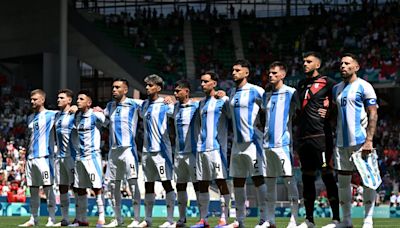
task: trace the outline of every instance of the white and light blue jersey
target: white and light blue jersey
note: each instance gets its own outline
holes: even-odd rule
[[[262,107],[265,111],[265,118],[264,141],[264,148],[272,148],[281,147],[285,146],[292,145],[292,119],[299,104],[298,97],[294,88],[284,85],[280,89],[273,91],[265,92],[263,99]]]
[[[74,127],[75,115],[67,112],[58,112],[56,116],[56,132],[57,146],[58,150],[56,154],[57,158],[63,158],[72,156],[74,159],[76,155],[76,151],[71,138],[71,134]]]
[[[135,139],[137,129],[138,115],[140,107],[143,101],[135,99],[127,98],[122,102],[118,103],[116,101],[112,101],[108,103],[104,111],[105,116],[109,119],[109,142],[110,148],[127,147],[132,147],[134,154],[137,154]]]
[[[200,125],[198,113],[199,102],[189,101],[188,103],[184,104],[177,102],[174,107],[174,121],[176,137],[175,138],[176,143],[175,144],[175,152],[179,154],[187,153],[191,153],[196,154],[197,141]]]
[[[257,129],[256,125],[258,121],[258,114],[261,104],[264,91],[261,87],[248,83],[241,88],[233,88],[231,93],[230,100],[230,105],[233,125],[234,139],[237,143],[253,142],[256,141],[257,135],[262,132]],[[256,131],[259,131],[259,133],[255,134]]]
[[[341,82],[334,86],[333,91],[333,99],[337,106],[338,111],[336,135],[336,145],[339,147],[346,147],[359,145],[364,143],[366,139],[366,129],[368,122],[368,117],[365,108],[372,105],[377,106],[377,97],[371,84],[361,78],[357,78],[354,82],[350,83]]]
[[[45,109],[45,110],[31,114],[28,118],[27,122],[28,126],[29,144],[28,159],[44,157],[49,156],[54,156],[54,130],[55,116],[58,111],[53,111]]]
[[[168,125],[168,116],[172,117],[173,113],[174,105],[172,104],[169,105],[164,103],[164,98],[161,97],[154,101],[151,101],[148,99],[144,101],[140,110],[140,115],[143,119],[144,137],[143,152],[158,152],[162,153],[164,158],[166,158],[166,155],[172,153],[171,145],[169,136]]]
[[[89,109],[88,111],[84,113],[80,112],[76,114],[75,119],[75,130],[73,134],[75,133],[74,138],[74,145],[77,146],[77,158],[84,159],[87,157],[91,156],[96,153],[100,153],[101,136],[100,131],[101,127],[105,122],[105,117],[103,113],[99,112],[93,112],[93,109]]]
[[[227,142],[227,136],[228,128],[227,117],[229,110],[228,97],[224,97],[220,99],[217,99],[211,96],[204,99],[200,101],[199,108],[200,121],[201,121],[200,133],[197,145],[197,152],[203,152],[217,150],[223,153],[226,158]]]

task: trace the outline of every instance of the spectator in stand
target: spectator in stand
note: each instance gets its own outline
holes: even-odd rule
[[[20,189],[20,184],[19,182],[14,180],[10,184],[9,190],[10,190],[7,194],[7,202],[11,203],[16,202],[26,203],[26,198],[24,190],[21,187]]]

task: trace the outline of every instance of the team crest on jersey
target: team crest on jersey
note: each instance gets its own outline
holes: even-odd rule
[[[39,130],[39,122],[38,121],[34,121],[33,126],[35,130]]]
[[[78,131],[84,131],[84,124],[82,123],[81,122],[78,126]]]
[[[151,113],[146,113],[146,117],[148,121],[149,120],[151,119]]]

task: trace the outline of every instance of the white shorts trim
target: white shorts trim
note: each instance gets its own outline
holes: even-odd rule
[[[27,185],[30,186],[41,186],[52,185],[54,181],[54,162],[52,158],[46,157],[42,157],[38,158],[28,159],[26,163],[26,175]]]
[[[242,143],[232,142],[232,150],[230,162],[230,176],[238,178],[246,178],[250,176],[266,176],[266,163],[264,151],[261,144],[257,145],[253,142]]]
[[[173,176],[173,169],[172,164],[165,159],[160,152],[145,152],[142,156],[142,167],[144,175],[144,181],[147,182],[163,181],[172,180]],[[171,161],[171,159],[169,156],[169,161]]]
[[[265,148],[266,161],[267,171],[267,177],[291,176],[293,176],[293,172],[292,155],[290,148],[290,146],[282,146],[284,147],[272,148]]]
[[[62,158],[56,158],[54,163],[55,175],[55,184],[58,185],[66,185],[70,186],[73,185],[74,181],[75,163],[72,157],[66,157]]]
[[[217,179],[226,179],[228,176],[228,169],[227,164],[224,164],[223,159],[225,158],[221,158],[221,154],[219,150],[211,150],[213,151],[199,152],[197,153],[196,160],[196,176],[198,181],[211,181]],[[226,157],[225,160],[226,162]]]
[[[351,159],[351,155],[355,152],[361,149],[362,145],[356,145],[358,146],[344,147],[336,147],[334,150],[334,166],[336,170],[345,171],[355,171],[356,169],[355,165]]]
[[[180,183],[197,182],[196,173],[196,158],[194,154],[192,153],[185,153],[183,154],[175,154],[174,163],[174,167],[176,183]]]
[[[98,153],[94,153],[93,155],[85,157],[81,160],[77,160],[75,164],[75,174],[74,187],[79,188],[102,188],[103,179],[102,170],[101,155]]]
[[[126,176],[126,179],[138,178],[139,168],[137,159],[134,155],[131,147],[121,147],[115,148],[110,150],[108,157],[107,169],[106,174],[106,179],[111,180],[123,180]]]

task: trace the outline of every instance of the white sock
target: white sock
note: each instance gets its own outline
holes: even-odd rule
[[[256,188],[258,206],[260,213],[260,219],[263,219],[265,222],[267,219],[267,196],[266,198],[267,192],[267,188],[266,184],[262,184]]]
[[[364,188],[363,195],[363,199],[365,210],[364,223],[368,223],[373,224],[373,218],[372,220],[375,205],[376,195],[376,191],[372,189],[365,187]]]
[[[183,221],[186,217],[186,211],[188,199],[188,196],[186,191],[178,191],[177,193],[177,197],[179,212],[180,220],[182,220]]]
[[[149,223],[153,222],[152,221],[152,217],[153,207],[155,200],[155,194],[153,193],[146,193],[145,196],[145,201],[144,199],[145,207],[145,220]]]
[[[222,195],[221,200],[221,214],[220,218],[226,220],[229,214],[230,197],[230,194],[224,194],[226,195]]]
[[[198,201],[200,212],[200,217],[201,219],[205,219],[207,222],[208,212],[210,197],[209,192],[204,192],[206,193],[201,193],[200,192]]]
[[[43,189],[45,193],[47,200],[47,207],[49,215],[49,217],[54,224],[55,221],[55,204],[56,204],[55,200],[55,196],[54,191],[52,187],[53,186],[44,186]]]
[[[79,221],[80,221],[80,218],[81,216],[79,212],[80,208],[79,210],[79,202],[78,197],[79,197],[77,192],[74,192],[75,209],[75,219]]]
[[[235,201],[236,209],[236,213],[237,221],[240,222],[244,222],[245,217],[246,207],[245,203],[247,198],[246,193],[246,191],[244,187],[234,187]]]
[[[110,181],[109,186],[109,190],[111,194],[112,203],[115,216],[115,219],[120,222],[122,220],[121,213],[121,190],[120,192],[121,185],[121,181],[117,180],[115,181]]]
[[[267,214],[266,216],[268,221],[272,222],[271,223],[275,224],[275,207],[277,196],[276,182],[276,178],[266,178],[266,189],[267,187],[266,193],[266,197],[267,203],[266,201]]]
[[[103,194],[101,193],[97,195],[96,196],[96,201],[98,209],[99,216],[99,220],[105,221],[103,220],[105,220],[104,207],[104,203]]]
[[[62,219],[68,221],[69,204],[69,197],[68,192],[66,193],[60,194],[60,204],[62,216]]]
[[[37,187],[30,187],[31,200],[30,201],[31,217],[33,217],[34,221],[38,221],[38,212],[40,203],[39,192],[39,188]]]
[[[339,200],[341,205],[343,217],[343,222],[347,225],[348,225],[352,224],[351,219],[351,207],[352,195],[350,183],[351,183],[351,175],[343,175],[339,174],[338,177],[338,188]]]
[[[291,177],[283,177],[285,185],[288,191],[288,198],[290,202],[291,208],[291,215],[290,222],[298,223],[297,222],[298,214],[299,202],[298,204],[299,199],[299,195],[297,186],[294,178],[293,176]]]
[[[175,203],[176,195],[174,191],[171,191],[166,194],[166,198],[167,216],[167,221],[171,223],[173,223],[173,219]]]
[[[79,195],[78,197],[79,205],[78,210],[79,208],[79,221],[86,222],[87,220],[87,215],[88,203],[87,196],[86,194],[84,195]]]
[[[140,221],[140,210],[141,202],[139,186],[138,187],[137,179],[132,179],[134,178],[130,179],[129,178],[128,182],[132,195],[132,201],[134,213],[134,218],[136,221]]]

